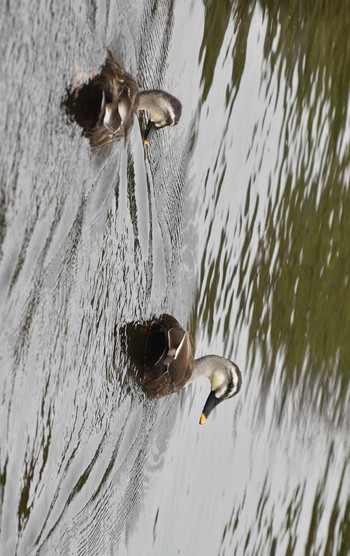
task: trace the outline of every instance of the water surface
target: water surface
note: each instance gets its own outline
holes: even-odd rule
[[[349,244],[349,149],[350,15],[346,0],[332,3],[225,2],[112,2],[76,2],[74,6],[24,5],[21,10],[8,3],[1,17],[1,101],[0,293],[1,297],[0,544],[3,554],[317,554],[348,554],[350,550],[349,489]],[[190,324],[197,355],[216,352],[235,360],[243,371],[244,384],[239,396],[221,406],[202,428],[197,422],[209,389],[205,381],[163,400],[147,400],[131,379],[118,332],[128,323],[164,312],[172,313],[183,325]],[[143,86],[165,88],[183,100],[183,115],[178,127],[162,131],[145,152],[136,121],[127,148],[122,143],[94,153],[60,107],[76,66],[86,71],[99,70],[108,47]]]

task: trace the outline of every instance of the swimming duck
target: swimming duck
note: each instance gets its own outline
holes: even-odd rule
[[[147,111],[149,120],[143,139],[146,145],[154,132],[164,127],[176,125],[180,119],[182,108],[181,102],[177,98],[162,90],[139,91],[137,84],[133,76],[126,71],[109,53],[100,74],[92,76],[88,82],[69,93],[65,104],[78,123],[83,129],[83,134],[89,138],[92,147],[102,147],[110,144],[122,138],[126,140],[133,124],[134,116],[137,111]]]
[[[143,332],[146,336],[141,382],[142,389],[151,397],[161,397],[180,390],[201,376],[207,377],[211,384],[211,391],[207,399],[200,417],[200,424],[204,424],[212,411],[219,403],[236,395],[240,390],[242,382],[241,372],[236,364],[225,358],[215,355],[208,355],[197,359],[193,359],[192,347],[188,331],[184,330],[175,318],[168,314],[164,314],[153,320],[148,326],[144,327]]]

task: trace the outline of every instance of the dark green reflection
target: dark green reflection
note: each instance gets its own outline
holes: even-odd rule
[[[208,0],[204,2],[206,8],[203,37],[200,49],[200,62],[203,58],[202,82],[203,86],[202,101],[206,100],[213,80],[216,63],[221,50],[226,32],[233,15],[237,34],[235,40],[235,47],[233,52],[234,62],[234,72],[232,76],[232,86],[237,93],[244,68],[246,56],[247,37],[248,37],[251,19],[256,2],[255,0],[248,2],[243,0],[236,2],[232,0]]]
[[[221,3],[215,0],[208,5],[201,53],[204,57],[203,76],[203,100],[207,99],[218,57],[229,23],[233,21],[235,32],[232,42],[233,71],[231,84],[227,87],[227,117],[230,118],[246,63],[247,43],[254,9],[262,9],[264,26],[264,61],[261,71],[261,82],[266,104],[272,101],[271,88],[277,86],[277,97],[282,100],[283,114],[280,135],[276,150],[279,155],[274,172],[270,177],[273,194],[268,199],[258,235],[255,222],[259,201],[259,174],[253,175],[248,187],[246,206],[252,205],[250,218],[248,210],[243,209],[240,222],[236,222],[234,231],[223,228],[221,244],[217,246],[217,257],[224,261],[208,260],[208,252],[203,257],[200,282],[205,284],[205,298],[197,309],[209,332],[214,332],[217,296],[225,296],[227,328],[234,317],[237,328],[248,321],[249,335],[249,352],[253,362],[258,351],[262,357],[261,374],[267,385],[281,361],[283,366],[281,392],[287,392],[292,383],[297,383],[322,407],[332,397],[333,418],[342,419],[341,402],[348,390],[350,374],[350,240],[350,199],[349,190],[350,160],[348,107],[350,86],[350,13],[348,1],[316,2],[261,0],[258,4],[254,2]],[[225,276],[226,258],[231,255],[225,239],[228,232],[245,236],[240,260],[230,276]],[[255,258],[251,261],[251,238],[259,242]],[[239,312],[232,318],[233,295],[238,298]],[[238,290],[231,295],[233,278],[238,271]],[[207,173],[219,181],[219,172],[215,168]],[[266,141],[264,135],[251,141]],[[214,227],[223,223],[211,222]],[[208,239],[212,233],[208,226]]]
[[[350,265],[350,206],[349,183],[350,153],[348,140],[345,136],[350,84],[350,42],[348,37],[350,14],[347,1],[333,3],[317,3],[312,7],[301,2],[290,2],[282,8],[275,2],[261,2],[266,10],[268,23],[264,52],[272,73],[278,64],[278,80],[286,80],[285,113],[281,142],[285,147],[279,173],[276,177],[278,194],[274,201],[269,203],[256,257],[241,295],[249,298],[248,309],[252,307],[252,318],[250,324],[250,343],[261,348],[264,368],[273,374],[277,355],[283,353],[285,378],[303,379],[305,387],[316,377],[321,379],[323,401],[340,385],[340,400],[348,387],[350,372],[350,285],[349,281]],[[297,93],[293,104],[288,106],[288,95],[296,68],[298,75]],[[298,152],[288,153],[289,142],[300,134],[302,147]],[[270,50],[279,25],[279,39],[273,55]],[[303,378],[299,375],[306,361],[306,366]]]

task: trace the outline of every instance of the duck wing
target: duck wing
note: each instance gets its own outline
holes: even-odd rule
[[[170,385],[171,387],[171,379],[169,374],[166,370],[164,373],[159,376],[154,378],[148,375],[144,377],[143,384],[143,388],[147,395],[151,397],[161,397],[166,395],[171,392]]]
[[[117,61],[113,59],[109,51],[108,56],[99,76],[94,79],[94,87],[102,89],[104,105],[101,106],[100,117],[94,129],[88,130],[87,135],[89,137],[92,147],[96,148],[105,146],[114,142],[122,138],[126,139],[132,127],[135,113],[139,102],[138,95],[138,87],[136,82],[132,75],[127,72]]]
[[[154,320],[149,328],[145,351],[145,358],[143,370],[142,387],[145,392],[152,397],[161,397],[180,390],[188,381],[192,373],[193,367],[193,363],[192,348],[189,333],[182,329],[177,320],[169,314],[162,314],[159,318]]]
[[[193,366],[192,348],[189,333],[181,329],[171,329],[168,334],[169,338],[169,352],[168,359],[172,358],[168,365],[168,370],[171,380],[171,390],[174,391],[180,390],[187,382],[192,374]],[[173,354],[174,347],[176,352]]]
[[[186,331],[179,327],[180,328],[171,328],[168,332],[168,339],[169,355],[171,351],[173,355],[174,355],[179,348],[183,341],[185,335],[188,334]]]
[[[86,134],[90,141],[92,147],[97,148],[109,145],[120,139],[124,137],[124,132],[121,130],[114,131],[102,125],[89,132]]]
[[[123,135],[126,139],[131,129],[139,101],[138,88],[136,81],[133,76],[129,73],[117,62],[113,58],[109,51],[108,56],[105,64],[101,72],[101,79],[104,84],[107,100],[113,104],[120,114]]]
[[[188,332],[182,329],[178,329],[172,329],[168,331],[169,349],[166,357],[161,359],[152,369],[147,369],[143,384],[148,394],[153,397],[161,397],[177,391],[183,388],[188,381],[192,373],[193,365],[192,348]]]

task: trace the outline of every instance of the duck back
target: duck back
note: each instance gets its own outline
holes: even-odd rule
[[[193,362],[192,347],[189,338],[188,332],[183,329],[175,318],[167,314],[163,314],[159,318],[154,320],[150,325],[146,341],[143,373],[142,388],[150,397],[161,397],[177,391],[183,388],[191,376],[193,368]]]

